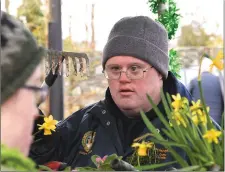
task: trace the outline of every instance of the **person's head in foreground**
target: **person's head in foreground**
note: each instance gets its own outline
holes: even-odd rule
[[[160,90],[163,85],[163,79],[166,79],[168,74],[168,39],[167,32],[163,26],[160,23],[156,22],[149,18],[144,16],[139,16],[135,17],[127,17],[120,20],[113,27],[109,35],[107,44],[105,46],[103,53],[103,61],[102,63],[105,75],[108,80],[110,92],[115,103],[124,114],[130,117],[137,116],[142,108],[146,112],[152,108],[147,98],[146,94],[149,94],[157,105],[160,101]]]
[[[32,142],[32,136],[33,122],[38,114],[38,110],[36,104],[36,99],[41,92],[41,89],[37,87],[40,86],[40,81],[41,73],[39,64],[44,54],[44,49],[38,46],[35,40],[30,31],[26,29],[24,25],[19,21],[5,12],[1,12],[1,139],[2,143],[10,148],[16,148],[20,150],[24,155],[28,154],[30,145]]]

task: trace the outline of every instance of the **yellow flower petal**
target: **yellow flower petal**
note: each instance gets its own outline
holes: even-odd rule
[[[44,130],[44,135],[50,135],[53,133],[50,131],[55,131],[56,127],[56,124],[59,122],[56,120],[54,120],[52,115],[48,115],[50,116],[44,118],[44,123],[42,125],[38,124],[39,127],[40,125],[39,130],[45,129]]]
[[[139,147],[140,145],[140,143],[133,143],[131,147]]]
[[[147,148],[145,147],[140,148],[142,147],[138,148],[138,155],[141,156],[147,156]]]
[[[218,137],[223,133],[220,131],[218,131],[214,129],[212,129],[208,131],[203,135],[203,138],[207,139],[207,140],[209,143],[216,142],[214,143],[218,144]]]
[[[212,64],[210,65],[210,69],[208,70],[212,71],[212,68],[215,66],[218,70],[222,70],[224,68],[223,59],[223,53],[221,50],[214,59],[210,59],[212,60]]]
[[[44,135],[51,135],[51,133],[52,135],[51,130],[47,130],[46,128],[44,131]]]

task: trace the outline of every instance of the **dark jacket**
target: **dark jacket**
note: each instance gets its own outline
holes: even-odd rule
[[[54,160],[64,162],[73,168],[76,167],[89,166],[93,166],[91,160],[91,156],[95,154],[101,156],[101,157],[115,153],[119,156],[123,156],[124,160],[128,157],[132,155],[133,151],[131,145],[134,139],[143,135],[149,132],[142,120],[141,117],[137,119],[130,119],[125,117],[113,101],[111,97],[109,89],[107,89],[105,99],[78,111],[59,123],[56,130],[53,135],[44,137],[40,142],[33,144],[31,148],[30,157],[39,164],[42,164]],[[164,81],[163,86],[164,91],[174,95],[178,93],[187,98],[191,101],[192,99],[189,93],[182,83],[177,80],[171,72],[166,80]],[[160,130],[164,127],[153,110],[146,113],[146,114],[156,128]],[[158,163],[163,162],[172,161],[172,156],[167,152],[166,159],[159,159]],[[176,151],[184,158],[185,154],[180,150]],[[163,113],[163,107],[161,102],[158,106]],[[158,145],[156,147],[163,150],[162,146]],[[160,170],[169,169],[166,167]],[[38,137],[42,137],[40,134]]]
[[[222,119],[222,114],[224,110],[224,103],[221,88],[219,77],[216,76],[209,72],[203,72],[201,76],[202,86],[204,98],[206,105],[210,107],[210,111],[209,113],[212,118],[218,123],[220,124]],[[189,90],[196,102],[199,98],[200,100],[200,94],[199,89],[198,82],[197,78],[194,78],[190,83],[188,89],[189,87]]]

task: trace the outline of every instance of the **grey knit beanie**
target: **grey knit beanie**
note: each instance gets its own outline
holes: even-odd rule
[[[32,74],[40,62],[42,57],[44,56],[44,49],[38,46],[35,40],[30,31],[25,28],[23,24],[12,16],[6,13],[1,11],[1,105],[22,86],[24,85],[27,80]]]
[[[119,20],[113,27],[109,35],[108,40],[104,48],[103,52],[103,56],[102,65],[104,70],[105,66],[108,59],[114,56],[124,55],[125,56],[132,56],[147,62],[160,72],[164,78],[167,78],[168,74],[168,35],[166,30],[163,25],[153,20],[146,16],[138,16],[134,17],[126,17]]]

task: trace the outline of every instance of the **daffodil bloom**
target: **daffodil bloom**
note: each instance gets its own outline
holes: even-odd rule
[[[141,156],[147,156],[147,150],[153,147],[154,143],[152,142],[146,142],[142,141],[142,143],[134,143],[133,142],[132,147],[138,147],[138,155]]]
[[[223,59],[223,53],[221,50],[214,59],[210,59],[212,60],[212,65],[211,63],[209,71],[212,72],[213,67],[215,66],[218,70],[222,70],[224,68]]]
[[[176,111],[173,113],[172,119],[173,119],[176,121],[177,125],[178,125],[182,124],[184,127],[188,127],[187,126],[184,119],[180,113]]]
[[[172,107],[176,110],[177,110],[182,106],[182,102],[180,94],[179,93],[175,96],[176,95],[172,95],[172,97],[174,100],[172,103]]]
[[[191,112],[192,110],[192,114],[191,118],[196,125],[198,125],[199,122],[202,122],[205,126],[207,122],[207,118],[206,115],[202,109],[202,105],[200,104],[200,100],[199,100],[195,103],[196,102],[192,101],[192,106],[190,108]],[[209,112],[209,107],[206,107],[207,112]]]
[[[195,125],[198,125],[199,122],[198,117],[197,115],[193,115],[191,118]]]
[[[199,100],[195,103],[196,102],[192,101],[192,106],[190,107],[191,111],[194,111],[199,109],[200,108],[201,108],[200,100]]]
[[[40,125],[39,130],[45,129],[44,130],[44,135],[50,135],[53,133],[50,131],[55,131],[56,127],[56,124],[59,122],[56,120],[54,120],[52,115],[47,116],[49,117],[44,117],[44,123],[42,125],[38,124],[39,127]]]
[[[203,138],[207,139],[209,143],[216,142],[214,143],[218,144],[218,137],[222,134],[221,131],[218,131],[214,129],[212,129],[208,131],[203,135]]]
[[[204,113],[201,111],[200,110],[201,114],[200,113],[196,114],[195,112],[194,116],[193,114],[191,118],[196,126],[197,125],[200,123],[200,122],[204,124],[205,126],[207,123],[207,118],[205,114],[206,113]]]

